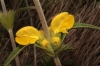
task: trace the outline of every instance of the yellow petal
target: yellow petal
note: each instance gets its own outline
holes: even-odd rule
[[[54,18],[51,23],[51,30],[55,33],[60,33],[58,32],[67,33],[67,30],[72,28],[74,24],[74,16],[70,14],[67,13],[67,12],[63,12],[61,13],[54,17]],[[62,31],[62,29],[63,29],[63,30]]]
[[[59,29],[58,34],[60,32],[64,33],[68,33],[65,27],[63,27]]]
[[[34,43],[38,40],[40,36],[39,32],[36,28],[29,26],[25,26],[27,27],[24,27],[19,30],[18,31],[16,34],[16,38],[15,39],[17,43],[24,45],[24,44],[27,45],[25,44],[30,44]]]
[[[74,23],[74,16],[70,14],[63,20],[62,26],[67,27],[67,29],[69,29],[73,27]]]
[[[28,26],[24,27],[17,31],[16,36],[27,36],[35,38],[33,37],[38,36],[39,36],[39,31],[35,28],[31,26]]]
[[[16,37],[15,40],[18,44],[22,45],[26,45],[33,44],[39,39],[37,38],[38,39],[34,38],[36,39],[32,38],[23,36],[24,37]]]

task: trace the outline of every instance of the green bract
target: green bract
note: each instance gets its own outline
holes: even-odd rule
[[[0,22],[5,29],[6,27],[7,31],[8,29],[12,29],[13,27],[14,20],[15,16],[15,12],[12,10],[11,12],[11,10],[6,13],[8,14],[6,14],[2,12],[0,12]]]

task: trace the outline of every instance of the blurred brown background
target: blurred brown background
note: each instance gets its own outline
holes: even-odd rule
[[[66,44],[70,44],[71,46],[75,48],[75,50],[69,51],[70,52],[64,51],[62,52],[60,56],[61,61],[63,65],[64,66],[100,66],[100,30],[88,29],[78,28],[80,29],[74,29],[70,30],[64,41]],[[61,12],[66,11],[74,15],[75,17],[75,22],[79,22],[91,24],[95,25],[100,27],[100,1],[98,0],[40,0],[48,25],[50,24],[50,22],[55,15]],[[28,11],[24,11],[16,15],[15,21],[14,23],[14,27],[13,31],[15,36],[16,31],[22,27],[25,26],[29,25],[33,25],[35,27],[39,29],[41,29],[41,25],[38,14],[37,14],[36,10],[26,10]],[[4,62],[12,51],[12,49],[10,40],[9,36],[7,32],[2,26],[0,23],[0,66],[2,66]],[[6,6],[8,10],[16,10],[16,9],[28,6],[32,6],[34,5],[33,0],[5,0]],[[22,66],[33,66],[33,46],[29,46],[19,55]],[[38,66],[41,66],[43,64],[44,60],[46,64],[45,56],[38,48],[37,50],[37,62]],[[66,61],[69,59],[71,59],[73,61],[70,65],[66,65]],[[12,66],[14,65],[14,61],[13,60],[11,64],[13,64]],[[49,64],[45,66],[54,66]],[[0,6],[0,10],[2,10],[1,5]]]

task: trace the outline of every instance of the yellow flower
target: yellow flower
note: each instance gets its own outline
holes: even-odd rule
[[[52,42],[52,43],[56,44],[60,44],[61,40],[60,37],[60,33],[59,35],[60,31],[62,33],[67,33],[67,31],[73,27],[74,23],[74,16],[70,14],[66,13],[68,12],[63,12],[54,17],[54,19],[53,19],[49,28],[50,33],[51,37],[51,40],[50,41],[46,41],[48,40],[46,39],[43,31],[41,30],[39,31],[35,28],[31,26],[27,26],[22,28],[19,30],[18,31],[16,34],[16,39],[15,37],[16,42],[20,44],[21,45],[25,45],[34,44],[37,40],[37,43],[39,39],[39,43],[42,45],[44,46],[42,47],[45,47]]]
[[[45,49],[49,43],[46,39],[44,39],[41,44],[42,44]]]
[[[38,30],[36,28],[29,26],[25,26],[27,27],[24,27],[17,31],[15,40],[17,40],[15,41],[21,45],[27,45],[35,43],[38,39],[39,40],[40,35]]]
[[[58,37],[53,37],[52,40],[52,42],[57,44],[60,43],[60,38]]]
[[[54,17],[54,19],[52,21],[50,27],[51,25],[51,30],[55,33],[61,33],[59,32],[66,33],[67,33],[67,30],[72,28],[74,24],[74,16],[70,14],[67,13],[67,12],[63,12]]]

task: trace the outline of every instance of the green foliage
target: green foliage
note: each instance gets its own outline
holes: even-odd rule
[[[68,50],[75,49],[73,47],[68,44],[64,44],[61,46],[61,50]]]
[[[74,50],[74,48],[68,44],[61,44],[61,45],[56,51],[55,49],[55,54],[58,55],[61,51],[65,51]]]
[[[61,41],[63,42],[65,38],[66,34],[62,33],[61,34]]]
[[[3,66],[8,66],[11,61],[23,50],[26,46],[18,46],[10,55],[5,62]]]
[[[26,10],[35,9],[35,6],[30,6],[26,7],[20,8],[15,11],[15,14],[17,14],[21,12]]]
[[[0,21],[2,25],[2,26],[8,30],[8,29],[12,29],[13,27],[14,20],[15,16],[15,12],[12,10],[13,11],[8,11],[8,13],[6,14],[2,12],[0,12]]]
[[[83,23],[75,22],[74,26],[72,27],[75,28],[86,28],[99,29],[100,31],[100,27],[94,25]]]
[[[15,10],[9,10],[6,15],[4,12],[0,12],[0,21],[3,27],[7,29],[8,31],[8,29],[12,29],[13,27],[13,26],[15,15],[23,11],[31,9],[35,9],[35,7],[34,6],[30,6],[26,7],[20,8],[14,11]]]
[[[54,54],[54,49],[53,51],[52,46],[48,45],[44,50],[44,52],[48,55],[52,57],[56,54]]]

